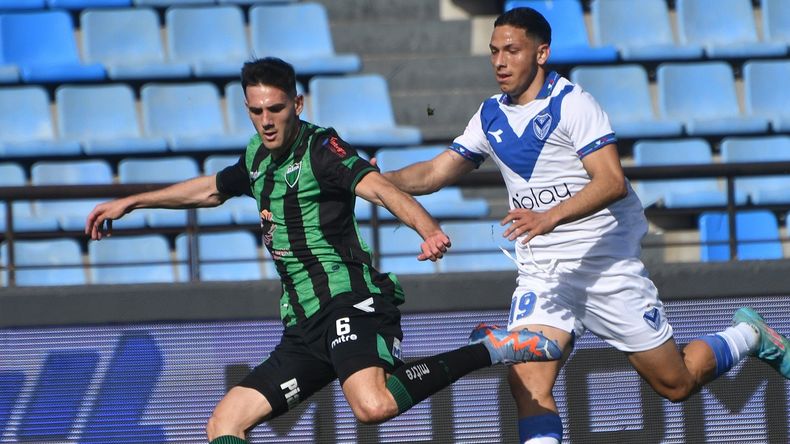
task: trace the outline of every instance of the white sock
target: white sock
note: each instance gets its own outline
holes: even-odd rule
[[[525,444],[559,444],[558,440],[552,437],[538,437],[527,440],[523,443]]]
[[[715,334],[725,339],[730,349],[735,363],[738,362],[746,356],[754,353],[759,348],[759,332],[750,325],[746,323],[739,323],[736,325],[728,328],[723,331]]]

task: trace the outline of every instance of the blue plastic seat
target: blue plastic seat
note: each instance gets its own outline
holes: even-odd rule
[[[716,178],[697,179],[645,180],[635,184],[635,189],[645,207],[658,202],[669,208],[697,207],[702,206],[725,205],[727,201],[727,196],[724,188]],[[639,141],[634,146],[634,165],[639,166],[652,166],[690,164],[709,164],[713,162],[710,145],[703,139],[683,139],[667,141]],[[736,193],[735,199],[738,204],[745,203],[746,197],[744,193]]]
[[[114,85],[84,86],[61,86],[56,91],[56,110],[60,134],[64,139],[75,140],[80,143],[85,154],[92,155],[167,152],[167,141],[161,137],[143,137],[140,130],[134,94],[131,88],[123,83]]]
[[[778,42],[790,45],[790,11],[785,0],[761,0],[762,25],[762,31],[767,41]]]
[[[118,175],[120,183],[168,183],[184,181],[200,175],[197,162],[191,157],[180,156],[151,159],[124,159],[119,162],[118,169]],[[180,209],[140,209],[131,214],[140,214],[144,216],[148,226],[156,228],[167,227],[181,227],[186,226],[188,219],[187,211]],[[197,210],[197,222],[202,225],[223,225],[232,223],[232,214],[229,209],[221,207],[212,208],[201,208]],[[123,227],[124,218],[121,218],[118,227]]]
[[[784,56],[787,52],[787,47],[784,43],[770,42],[762,42],[758,40],[752,5],[750,0],[676,0],[675,8],[677,13],[678,29],[680,39],[683,44],[700,44],[704,46],[707,56],[713,58],[727,58],[771,56]]]
[[[56,218],[52,217],[40,217],[35,215],[30,202],[15,200],[12,205],[13,213],[13,228],[15,232],[46,231],[53,231],[58,229],[58,222]],[[0,163],[0,187],[21,186],[26,186],[26,178],[24,170],[19,164],[13,163]],[[7,228],[6,221],[6,202],[0,202],[0,232],[5,232]]]
[[[211,5],[215,3],[215,0],[133,0],[134,5],[137,6],[165,7],[170,6],[181,6],[204,5]]]
[[[230,134],[243,134],[251,137],[255,134],[255,130],[250,120],[245,102],[245,96],[240,81],[234,81],[227,84],[224,89],[226,112]],[[304,120],[312,121],[309,102],[306,98],[300,118]],[[304,88],[301,83],[297,81],[296,86],[297,93],[303,95],[305,94]]]
[[[230,211],[232,215],[233,223],[240,225],[256,225],[260,223],[260,218],[257,206],[256,200],[247,196],[239,196],[230,198],[223,203],[220,208]],[[208,157],[204,161],[203,168],[204,174],[209,175],[215,174],[228,166],[235,164],[238,160],[240,156],[232,155],[213,155]]]
[[[750,61],[744,64],[743,71],[745,106],[747,114],[769,118],[774,131],[784,133],[790,132],[790,109],[788,105],[790,101],[790,86],[787,81],[790,77],[790,60],[777,60],[775,61]]]
[[[103,160],[77,160],[60,162],[46,161],[36,162],[31,168],[31,181],[33,185],[82,185],[111,184],[113,180],[112,172],[108,163]],[[97,204],[107,199],[78,199],[44,200],[33,202],[34,210],[38,215],[57,217],[61,228],[68,231],[82,231],[85,226],[85,219]],[[144,226],[143,218],[133,213],[125,215],[123,219],[126,226],[137,228]]]
[[[100,7],[127,7],[131,5],[131,0],[47,0],[47,6],[53,9],[57,8],[79,10],[87,8]]]
[[[502,252],[499,247],[505,248],[515,257],[514,242],[502,237],[505,227],[501,226],[499,220],[492,220],[448,222],[442,223],[443,230],[451,240],[452,245],[445,257],[438,262],[440,271],[445,272],[516,270],[516,264]]]
[[[588,37],[581,3],[577,0],[506,0],[504,7],[505,11],[518,7],[530,7],[541,13],[551,25],[552,31],[551,54],[548,63],[565,64],[613,62],[617,60],[618,54],[616,47],[612,45],[596,46],[591,46]]]
[[[194,82],[190,83],[168,84],[148,83],[141,88],[141,99],[144,133],[150,136],[166,137],[170,150],[178,152],[183,151],[202,151],[229,150],[239,151],[245,147],[249,139],[249,135],[243,136],[226,133],[224,120],[218,91],[215,85],[205,82]],[[184,118],[186,112],[189,118]]]
[[[571,81],[578,84],[593,95],[610,118],[611,123],[618,136],[625,138],[679,136],[682,134],[683,128],[681,121],[666,119],[660,119],[655,115],[651,98],[647,73],[641,65],[624,65],[599,67],[585,66],[576,67],[571,70],[570,77]]]
[[[92,284],[100,284],[167,283],[175,282],[175,275],[170,258],[170,250],[166,239],[160,235],[142,235],[140,236],[115,236],[97,241],[91,241],[88,245],[89,268]],[[127,263],[136,263],[136,265],[121,265]]]
[[[81,40],[85,61],[102,63],[106,67],[109,78],[117,80],[171,78],[188,78],[191,74],[191,69],[188,63],[176,63],[166,59],[157,13],[149,8],[140,7],[138,8],[99,10],[86,10],[81,15]]]
[[[266,4],[253,6],[249,11],[249,19],[251,34],[251,45],[253,53],[279,57],[291,63],[298,75],[343,74],[358,72],[361,67],[361,59],[355,54],[341,54],[335,53],[329,22],[325,7],[319,3],[306,2],[302,3],[272,5]]]
[[[465,198],[459,187],[446,187],[434,193],[422,196],[416,196],[417,201],[421,203],[430,214],[438,219],[451,218],[478,218],[487,216],[489,211],[488,203],[483,198]],[[378,165],[382,171],[389,171],[396,170],[417,162],[431,159],[445,150],[447,147],[431,146],[433,147],[389,148],[379,150],[376,154]],[[355,210],[358,219],[370,219],[370,203],[358,198]],[[391,220],[395,218],[389,211],[379,207],[378,212],[380,219]]]
[[[665,118],[683,120],[687,134],[693,136],[706,136],[761,133],[768,130],[768,122],[765,118],[741,114],[736,94],[735,83],[732,68],[724,62],[700,62],[683,64],[666,63],[659,66],[657,70],[657,81],[660,115]]]
[[[10,87],[0,89],[0,158],[13,157],[64,156],[80,155],[80,144],[75,141],[58,140],[52,122],[49,100],[45,90],[38,86],[25,86],[23,87]]]
[[[264,262],[259,255],[255,237],[248,231],[227,231],[229,232],[204,233],[198,234],[199,272],[201,281],[235,281],[258,280],[263,279],[262,267],[274,269],[270,260]],[[178,263],[179,281],[190,281],[189,269],[187,263],[189,256],[189,237],[185,234],[181,234],[176,239],[176,256]],[[274,270],[269,270],[267,277],[272,274]]]
[[[239,75],[242,65],[250,56],[249,46],[246,37],[243,13],[239,7],[232,5],[224,6],[176,7],[171,7],[166,11],[167,39],[170,57],[175,61],[191,64],[194,75],[201,77],[231,76],[235,77]]]
[[[46,6],[45,0],[5,0],[0,3],[0,11],[30,10],[44,9]]]
[[[722,161],[730,163],[739,162],[766,162],[779,161],[786,162],[790,161],[790,136],[770,136],[768,137],[740,138],[727,138],[722,141],[721,148]],[[749,195],[752,202],[759,205],[768,204],[781,204],[790,203],[790,175],[779,175],[775,176],[759,176],[740,178],[735,179],[736,190]]]
[[[640,0],[638,7],[634,7],[632,0],[593,0],[591,8],[594,42],[598,45],[613,45],[617,47],[622,58],[627,61],[670,60],[677,59],[699,59],[703,57],[703,48],[699,44],[679,45],[674,41],[666,0]]]
[[[415,145],[421,142],[421,133],[418,127],[396,125],[386,80],[378,74],[369,74],[365,75],[351,75],[340,77],[313,77],[308,84],[312,102],[313,121],[316,125],[335,128],[340,136],[352,145],[381,147],[386,146]]]
[[[763,210],[754,210],[737,212],[735,221],[736,225],[737,253],[737,260],[762,260],[781,259],[783,255],[779,234],[778,221],[772,212]],[[701,247],[701,261],[706,262],[729,261],[729,226],[727,214],[723,212],[701,214],[699,220]]]
[[[14,258],[15,266],[20,268],[15,270],[15,286],[50,286],[73,285],[84,285],[86,281],[82,261],[82,254],[78,242],[73,239],[48,239],[46,240],[22,240],[14,242]],[[9,266],[8,244],[4,241],[0,254],[0,263],[4,268]],[[8,284],[8,273],[5,269],[2,274],[4,286]],[[33,266],[38,268],[24,268],[27,266]]]
[[[28,83],[45,82],[100,80],[105,79],[105,70],[101,64],[83,64],[79,57],[71,18],[64,10],[47,11],[0,15],[0,27],[3,58],[4,62],[19,65],[21,79]]]
[[[438,267],[435,262],[427,261],[418,261],[417,257],[421,251],[422,238],[413,229],[401,224],[396,225],[385,225],[379,227],[379,235],[380,247],[378,252],[380,259],[380,271],[407,274],[422,274],[438,272]]]

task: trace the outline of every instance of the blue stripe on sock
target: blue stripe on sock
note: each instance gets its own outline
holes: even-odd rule
[[[541,437],[551,437],[560,442],[562,442],[563,428],[560,416],[556,412],[542,415],[520,418],[518,422],[519,430],[519,436],[522,443],[530,439]]]
[[[717,335],[707,335],[699,338],[708,344],[713,351],[716,361],[716,372],[715,377],[719,376],[731,369],[734,364],[734,359],[731,351],[725,339]]]

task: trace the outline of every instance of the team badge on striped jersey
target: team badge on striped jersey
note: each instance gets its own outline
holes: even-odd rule
[[[296,163],[292,164],[286,169],[285,176],[285,181],[290,188],[294,187],[298,181],[300,175],[301,169],[301,161]]]

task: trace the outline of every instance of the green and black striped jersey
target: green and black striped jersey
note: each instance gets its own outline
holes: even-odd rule
[[[283,294],[280,301],[281,318],[287,327],[316,314],[335,296],[346,293],[379,295],[398,305],[404,301],[403,291],[396,277],[390,273],[380,273],[372,266],[371,251],[362,239],[354,216],[355,188],[364,175],[377,169],[358,156],[356,150],[340,139],[334,131],[301,121],[297,137],[287,154],[275,159],[262,144],[259,136],[254,136],[237,164],[228,167],[217,174],[217,187],[221,193],[233,196],[244,194],[256,198],[261,217],[263,242],[273,258],[282,282]]]

